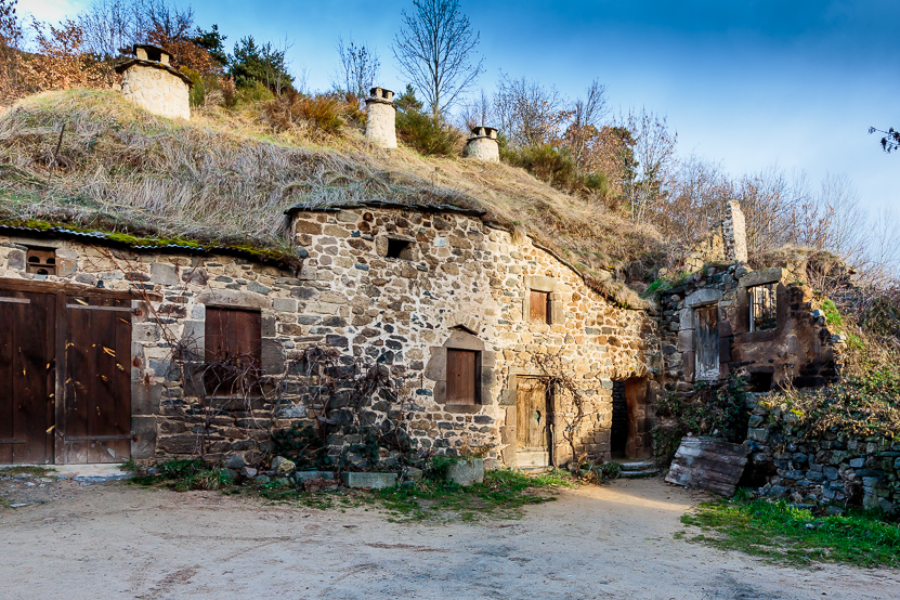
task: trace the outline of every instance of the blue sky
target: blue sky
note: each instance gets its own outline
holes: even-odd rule
[[[884,155],[868,127],[900,127],[900,0],[604,0],[563,2],[524,0],[510,2],[461,0],[463,9],[480,33],[486,69],[478,84],[490,92],[501,71],[554,85],[573,98],[595,77],[607,85],[611,105],[615,111],[644,107],[661,114],[678,133],[680,155],[693,153],[721,164],[730,174],[757,171],[776,165],[788,170],[805,170],[814,182],[830,173],[849,175],[868,208],[900,205],[900,155]],[[311,89],[327,89],[336,61],[335,43],[339,35],[374,44],[382,57],[382,86],[400,90],[406,83],[396,70],[389,45],[400,24],[400,9],[411,6],[411,0],[340,0],[249,3],[235,0],[199,0],[192,2],[199,25],[218,24],[230,46],[247,33],[263,41],[289,40],[293,45],[288,55],[296,72],[305,67]],[[87,3],[82,0],[21,0],[21,8],[49,21],[75,13]]]

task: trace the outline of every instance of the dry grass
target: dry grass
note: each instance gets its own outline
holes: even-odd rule
[[[597,289],[628,305],[640,305],[642,301],[619,281],[623,272],[640,273],[659,260],[664,249],[657,233],[612,215],[596,204],[561,193],[517,168],[453,158],[426,158],[406,148],[388,152],[368,145],[358,129],[347,128],[341,136],[312,138],[297,130],[275,132],[254,106],[231,112],[218,108],[202,110],[189,125],[155,117],[125,101],[117,92],[92,90],[73,90],[29,96],[0,117],[0,219],[43,219],[130,233],[285,248],[283,211],[292,206],[340,206],[375,201],[428,205],[451,205],[488,211],[485,220],[514,232],[525,233],[582,271]],[[58,158],[53,157],[61,125],[67,126]]]

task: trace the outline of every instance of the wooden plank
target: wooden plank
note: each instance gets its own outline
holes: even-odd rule
[[[108,306],[82,305],[80,304],[67,304],[65,308],[76,310],[90,310],[106,312],[126,312],[130,313],[134,310],[130,307]]]
[[[91,340],[91,318],[98,313],[90,311],[78,311],[66,310],[67,332],[66,338],[65,431],[67,437],[76,438],[86,437],[89,433],[90,399],[93,392],[92,375],[95,371],[92,365]],[[70,442],[66,441],[65,462],[70,464],[89,463],[89,444],[82,442]]]
[[[696,366],[697,380],[717,380],[719,375],[718,314],[718,309],[716,305],[700,307],[695,310],[696,314],[697,326],[695,333],[696,355]]]
[[[727,496],[733,495],[741,478],[748,459],[749,447],[739,444],[731,444],[717,440],[698,438],[684,438],[675,456],[666,478],[667,482],[710,491]]]
[[[118,314],[106,311],[100,311],[92,313],[91,334],[92,350],[94,365],[92,404],[88,428],[89,436],[106,436],[117,435],[116,426],[116,414],[118,399],[116,357],[116,335]],[[115,449],[104,440],[95,439],[90,448],[90,461],[97,463],[116,462]],[[98,299],[105,309],[116,300]]]
[[[117,460],[124,461],[131,457],[131,418],[132,414],[131,399],[131,349],[132,325],[130,317],[120,314],[113,313],[115,332],[115,359],[113,364],[116,381],[116,400],[114,422],[114,435],[119,436],[113,447]],[[130,311],[131,300],[117,300],[118,308]]]
[[[466,405],[472,405],[476,403],[476,396],[475,389],[476,379],[475,375],[476,351],[447,349],[447,370],[446,374],[447,398],[447,404]]]
[[[14,462],[33,464],[45,464],[52,461],[52,398],[49,384],[52,372],[52,340],[49,332],[53,325],[53,296],[35,294],[30,296],[31,304],[17,304],[15,327],[14,368],[15,407],[14,426],[15,437],[27,439],[27,443],[14,451]]]
[[[0,278],[0,290],[15,291],[29,293],[54,294],[59,293],[86,298],[109,298],[130,300],[135,299],[145,299],[155,301],[161,301],[164,297],[158,292],[147,290],[111,290],[103,288],[97,288],[69,283],[55,282],[38,282],[31,280],[25,280],[6,278]]]
[[[15,304],[10,303],[0,304],[0,349],[0,464],[13,464],[13,442],[16,438],[13,429],[14,405],[15,391],[13,385],[13,362],[17,313]]]
[[[65,437],[66,433],[66,401],[66,340],[67,330],[66,295],[58,292],[55,296],[55,314],[56,318],[55,345],[55,360],[56,366],[55,370],[54,409],[55,416],[54,443],[54,462],[58,464],[64,464],[66,457]]]

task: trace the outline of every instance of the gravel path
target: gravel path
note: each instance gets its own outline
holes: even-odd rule
[[[0,595],[4,600],[97,599],[187,600],[192,599],[449,599],[699,599],[897,599],[900,572],[831,566],[802,570],[767,565],[737,553],[725,553],[672,538],[682,528],[679,518],[699,497],[655,480],[635,480],[602,487],[588,486],[560,493],[558,501],[528,508],[522,520],[440,524],[393,524],[375,509],[327,510],[265,505],[257,500],[204,492],[182,494],[115,483],[79,486],[67,482],[69,492],[56,494],[50,503],[0,510]]]

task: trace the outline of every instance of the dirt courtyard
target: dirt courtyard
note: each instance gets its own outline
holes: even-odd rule
[[[900,577],[897,571],[867,570],[830,565],[804,570],[772,566],[742,555],[718,551],[672,538],[682,527],[679,518],[699,497],[655,480],[636,480],[560,492],[558,501],[528,508],[520,521],[494,520],[478,523],[426,524],[389,523],[377,509],[320,510],[294,506],[266,505],[258,500],[205,492],[183,493],[145,489],[121,483],[100,484],[50,502],[0,512],[0,596],[3,600],[102,599],[180,600],[195,599],[445,599],[717,599],[897,599]]]

